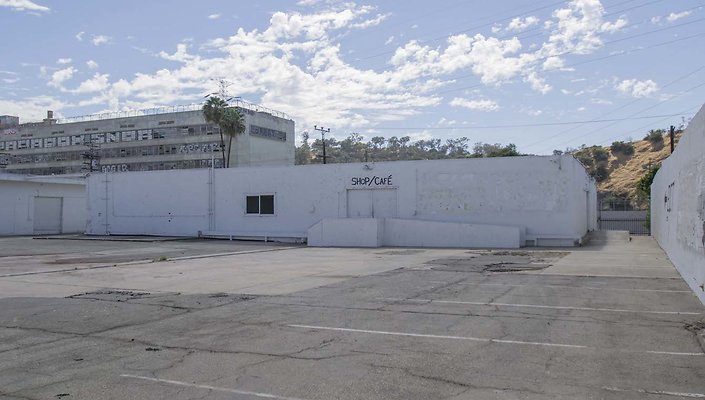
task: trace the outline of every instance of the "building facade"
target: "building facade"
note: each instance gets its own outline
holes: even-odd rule
[[[205,121],[200,105],[194,105],[126,113],[115,113],[56,120],[50,111],[43,122],[19,124],[18,117],[0,116],[0,161],[5,172],[36,175],[53,175],[89,172],[118,172],[202,168],[223,166],[223,151],[219,128]],[[243,114],[246,129],[244,133],[234,138],[229,163],[231,167],[276,165],[293,165],[295,149],[294,122],[284,114],[239,100],[234,106]]]
[[[542,246],[574,246],[580,244],[585,234],[596,228],[596,190],[594,182],[573,156],[519,157],[320,165],[140,172],[125,174],[90,174],[87,183],[89,215],[86,234],[105,234],[227,237],[253,239],[306,241],[315,246],[503,247]]]

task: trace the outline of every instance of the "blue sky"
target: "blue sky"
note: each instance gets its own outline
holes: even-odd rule
[[[374,136],[409,136],[416,139],[469,137],[470,142],[515,143],[521,152],[547,154],[556,149],[642,138],[649,129],[683,124],[705,103],[705,3],[701,0],[625,0],[519,1],[441,0],[432,2],[419,0],[354,2],[326,0],[274,1],[104,1],[0,0],[0,34],[5,44],[0,59],[0,114],[20,115],[22,121],[40,120],[48,108],[65,117],[111,111],[203,102],[203,95],[216,91],[219,78],[230,82],[230,94],[289,114],[296,122],[298,133],[313,131],[313,124],[327,126],[338,139],[356,131],[368,139]]]

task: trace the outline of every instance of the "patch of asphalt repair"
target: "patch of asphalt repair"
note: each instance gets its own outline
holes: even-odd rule
[[[438,259],[426,262],[433,270],[444,271],[485,273],[502,273],[541,270],[547,268],[561,258],[569,254],[565,252],[551,252],[539,251],[535,252],[523,251],[509,251],[503,250],[496,251],[468,252],[472,257],[457,257]]]

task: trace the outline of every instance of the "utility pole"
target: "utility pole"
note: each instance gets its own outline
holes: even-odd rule
[[[672,125],[671,124],[669,133],[670,139],[670,152],[672,153],[674,152],[675,142],[675,127]]]
[[[330,128],[319,127],[316,125],[314,125],[314,130],[319,131],[321,132],[322,140],[322,145],[323,155],[322,153],[323,164],[327,164],[326,150],[325,135],[326,133],[330,133]]]

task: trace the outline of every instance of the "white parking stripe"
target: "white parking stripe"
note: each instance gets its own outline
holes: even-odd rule
[[[515,344],[530,345],[556,347],[579,348],[587,348],[587,346],[577,345],[522,341],[472,337],[443,335],[423,334],[398,332],[384,331],[343,328],[316,326],[291,324],[290,323],[289,327],[308,329],[348,332],[386,335],[441,339],[475,341],[479,342],[490,343]]]
[[[479,342],[504,344],[527,345],[581,349],[587,349],[598,350],[598,348],[582,345],[563,344],[543,342],[534,342],[514,340],[497,339],[447,335],[441,335],[386,331],[346,328],[307,325],[293,324],[289,324],[287,327],[316,330],[323,330],[343,332],[398,336],[422,338],[473,341]],[[656,351],[648,351],[617,349],[601,349],[616,352],[666,355],[685,356],[704,356],[705,353],[697,352],[678,352]]]
[[[483,306],[513,307],[526,308],[554,309],[565,310],[592,311],[609,312],[632,313],[660,314],[675,315],[703,315],[699,312],[673,311],[663,311],[641,310],[621,309],[599,308],[564,306],[553,306],[545,305],[523,304],[502,303],[494,302],[479,302],[459,301],[424,299],[412,299],[390,298],[378,298],[378,300],[387,301],[421,303],[428,303],[451,304],[460,305]]]
[[[705,394],[697,393],[686,393],[682,392],[662,391],[657,390],[635,389],[627,389],[611,387],[603,387],[602,389],[609,391],[618,392],[634,392],[646,394],[664,395],[680,397],[693,398],[705,398]]]
[[[165,384],[188,387],[235,394],[238,394],[255,397],[271,399],[288,400],[305,400],[299,398],[280,396],[264,393],[239,390],[192,383],[187,382],[163,379],[140,376],[125,374],[119,376],[125,378],[137,379],[154,382]]]
[[[512,284],[490,283],[475,283],[461,282],[456,285],[473,286],[491,286],[514,287],[536,287],[559,288],[577,289],[594,290],[619,291],[653,292],[664,293],[687,293],[692,294],[692,291],[688,290],[677,290],[655,289],[645,289],[623,288],[598,287],[580,286],[558,285],[543,285],[521,284]],[[450,284],[450,282],[440,282],[434,281],[428,283],[445,283]]]

